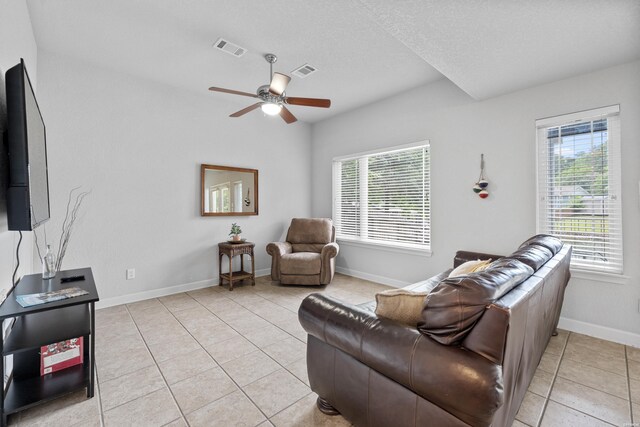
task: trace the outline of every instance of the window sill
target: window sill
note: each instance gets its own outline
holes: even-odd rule
[[[389,252],[399,253],[419,256],[430,257],[432,253],[431,249],[416,248],[388,243],[365,241],[352,239],[338,238],[337,241],[340,245],[344,245],[372,249],[377,249]]]
[[[579,269],[571,269],[572,278],[597,282],[603,282],[612,284],[625,285],[629,283],[631,277],[620,274],[598,272],[589,270]]]

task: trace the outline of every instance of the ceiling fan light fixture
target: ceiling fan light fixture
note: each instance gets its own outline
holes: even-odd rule
[[[281,105],[277,103],[270,102],[266,102],[261,105],[261,110],[266,114],[271,116],[278,115],[282,109],[282,105]]]

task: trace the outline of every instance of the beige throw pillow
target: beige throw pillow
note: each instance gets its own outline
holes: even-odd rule
[[[486,269],[490,266],[492,259],[482,260],[468,261],[460,265],[453,270],[451,272],[448,277],[460,276],[482,271]]]
[[[425,299],[429,292],[417,292],[401,289],[394,289],[392,290],[384,291],[376,294],[376,302],[377,304],[375,312],[378,316],[383,317],[408,325],[415,327],[421,320],[422,311]]]

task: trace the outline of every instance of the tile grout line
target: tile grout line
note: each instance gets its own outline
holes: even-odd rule
[[[551,394],[557,378],[564,355],[567,346],[570,338],[571,332],[569,332],[566,339],[561,352],[558,364],[553,374],[553,378],[547,395],[544,400],[543,407],[538,420],[535,427],[539,427],[544,417],[548,404],[549,400],[551,400]]]
[[[198,339],[191,334],[191,333],[174,314],[171,310],[169,310],[163,302],[158,299],[158,300],[171,314],[180,324],[187,332],[214,361],[231,382],[232,381],[237,388],[260,412],[264,416],[267,421],[270,418],[263,411],[246,393],[242,388],[230,375],[223,367],[221,364],[218,364],[214,357],[204,348]],[[184,293],[187,295],[198,304],[217,318],[226,325],[245,338],[242,334],[230,325],[227,322],[220,318],[207,307],[202,304],[197,300],[190,295]],[[203,408],[221,399],[226,396],[236,391],[234,391],[222,396],[191,412],[190,413],[194,412]],[[184,414],[183,416],[187,425],[190,425]],[[268,374],[258,379],[261,379],[271,374]],[[167,386],[170,390],[173,397],[173,394],[169,386]],[[257,351],[262,351],[259,347]],[[162,371],[158,368],[162,376]],[[182,414],[182,409],[180,409],[180,410]],[[278,362],[274,360],[274,362]],[[282,366],[277,364],[283,368]],[[270,357],[269,355],[266,356]],[[259,422],[262,423],[263,421]]]
[[[609,425],[616,425],[609,421],[605,420],[594,415],[583,411],[552,399],[549,396],[549,400],[557,404],[570,409],[576,412],[586,415],[587,417],[595,419]],[[602,392],[603,391],[585,385],[569,379],[563,377],[559,377],[562,379],[581,386],[588,388],[593,390]],[[619,397],[609,394],[609,396],[617,397],[619,399],[623,399]],[[545,408],[546,411],[546,405]]]
[[[609,425],[616,426],[608,421],[607,421],[596,416],[554,400],[551,397],[551,392],[556,381],[558,377],[562,379],[599,392],[621,399],[620,397],[611,394],[587,385],[581,383],[565,377],[558,375],[562,361],[564,358],[564,354],[569,342],[569,336],[574,333],[569,331],[560,359],[560,363],[559,363],[551,385],[549,390],[549,394],[545,401],[544,407],[540,421],[541,422],[548,405],[548,401],[551,401],[557,404],[574,411],[582,414],[586,416],[597,420]],[[569,358],[568,360],[574,360]]]
[[[289,335],[295,339],[306,345],[306,342],[305,342],[301,340],[297,337],[282,328],[275,324],[273,322],[254,312],[248,307],[242,304],[243,303],[239,303],[235,302],[240,305],[244,308],[250,311],[255,315],[269,323],[283,332]],[[292,312],[293,314],[297,314],[297,312]],[[268,301],[270,300],[264,299]]]
[[[229,298],[235,303],[250,311],[250,312],[286,333],[295,339],[302,342],[306,347],[307,343],[292,335],[292,334],[276,325],[269,320],[254,312],[247,306],[233,299]],[[288,409],[314,392],[312,391],[276,413],[270,418],[266,416],[266,415],[250,397],[239,387],[248,399],[265,415],[266,419],[270,422],[271,419],[282,412]],[[307,387],[310,387],[286,367],[273,358],[261,348],[256,346],[260,351],[279,365],[283,369]],[[220,318],[212,311],[207,307],[202,304],[198,300],[194,298],[198,303],[221,320],[223,322],[240,334],[244,339],[248,339],[241,332],[237,330],[231,325],[227,323],[224,319]],[[293,311],[292,310],[258,294],[252,290],[249,292],[258,296],[266,301],[270,302],[291,312],[296,315],[298,313]],[[268,374],[246,385],[248,386],[271,374]],[[304,356],[291,363],[294,363],[303,358],[307,358]],[[224,369],[220,364],[220,368]]]
[[[608,375],[612,375],[622,377],[626,377],[626,371],[625,374],[621,374],[617,372],[613,372],[609,370],[603,369],[604,368],[597,366],[593,366],[596,364],[585,363],[587,362],[583,361],[573,358],[569,356],[565,356],[568,358],[565,360],[569,360],[575,363],[579,364],[584,365],[589,368],[598,370],[602,371]],[[588,348],[587,351],[591,351]]]
[[[95,360],[95,351],[94,353],[94,370],[95,368],[94,376],[94,380],[95,382],[94,387],[97,388],[98,399],[99,405],[100,423],[101,427],[105,427],[104,417],[104,413],[102,401],[102,395],[100,391],[100,384],[98,372],[97,368],[97,364]],[[95,340],[95,333],[94,331],[94,336],[90,337]]]
[[[612,394],[594,387],[584,384],[573,379],[564,377],[565,376],[557,375],[557,377],[562,378],[562,379],[589,389],[602,393],[607,395],[621,400],[628,401],[628,400],[617,395]],[[561,402],[557,402],[555,403],[559,403]]]
[[[164,383],[170,393],[182,416],[183,417],[177,419],[183,419],[188,426],[189,424],[172,391],[156,359],[153,355],[143,334],[127,304],[121,304],[125,309],[137,332],[138,337],[142,338],[145,347],[152,358],[154,365],[160,373]],[[252,311],[248,303],[237,302],[235,299],[224,297],[232,302],[237,304],[289,336],[306,345],[305,342],[261,315]],[[148,301],[156,300],[185,330],[211,358],[215,361],[215,359],[192,333],[176,316],[174,312],[170,309],[158,298],[152,298]],[[187,292],[182,292],[201,307],[218,319],[224,324],[239,334],[239,336],[255,345],[255,344],[246,338],[244,334],[235,328],[225,320],[221,318],[213,311]],[[305,386],[309,387],[304,381],[299,378],[284,365],[275,359],[261,348],[256,345],[256,352],[259,351],[277,364],[280,368],[275,371],[282,370],[288,373]],[[236,386],[241,393],[262,413],[266,420],[270,422],[270,419],[251,398],[247,395],[243,389],[227,372],[219,363],[218,365],[225,374]],[[259,294],[250,288],[250,293],[289,312],[295,314],[295,312],[289,308],[281,305]],[[114,409],[128,403],[139,399],[159,390],[159,388],[144,395],[115,406],[109,410]],[[312,391],[311,392],[282,409],[272,416],[273,417],[289,408],[308,396]],[[114,380],[150,367],[150,365],[108,380],[109,381]],[[273,372],[246,384],[249,385],[272,374]],[[204,405],[203,407],[217,401],[234,392],[232,392]],[[102,402],[100,397],[101,417],[102,422],[105,414],[102,410]],[[303,359],[305,355],[300,358],[295,360],[291,364]],[[273,342],[275,343],[283,341],[289,338]],[[153,306],[142,310],[143,311],[153,308]],[[223,291],[216,291],[215,294],[220,293]]]
[[[177,407],[182,419],[186,422],[186,417],[176,399],[164,375],[161,370],[157,361],[150,349],[147,342],[144,337],[130,311],[128,306],[125,303],[125,307],[130,316],[131,316],[135,326],[141,336],[144,343],[145,347],[149,353],[157,369],[160,374],[162,379],[176,406]],[[139,399],[159,390],[158,389],[130,401],[129,402]],[[158,302],[166,308],[162,302],[158,300]],[[173,420],[169,422],[176,421]]]
[[[149,368],[154,365],[152,365],[142,367],[130,372],[125,373],[113,378],[109,379],[103,382],[109,382],[117,380],[125,376],[133,374],[145,369]],[[115,406],[107,410],[108,411],[112,410],[125,404],[132,401],[136,400],[141,397],[146,396],[158,390],[154,390],[144,395],[139,397]],[[146,343],[144,342],[144,338],[135,323],[132,317],[133,326],[137,328],[136,329],[140,338],[145,344],[146,348]],[[102,402],[102,396],[100,393],[100,400],[101,414],[103,419],[104,414]],[[128,315],[131,317],[131,315],[126,307],[126,304],[123,304],[127,310]],[[98,371],[96,368],[96,378],[98,377]],[[96,361],[96,367],[98,366],[97,359]],[[99,385],[99,383],[96,379],[96,384]],[[148,353],[150,352],[147,346]]]
[[[282,412],[288,409],[314,392],[312,391],[299,399],[293,402],[281,410],[269,417],[259,407],[244,391],[233,379],[232,380],[252,403],[262,412],[265,417],[267,421],[271,422],[270,420]],[[286,333],[295,339],[301,342],[306,346],[306,343],[291,334],[287,331],[281,328],[273,323],[269,320],[254,312],[248,307],[237,301],[230,298],[228,298],[237,304],[248,310],[255,315],[272,325]],[[258,350],[256,351],[260,351],[276,363],[284,370],[290,374],[305,386],[309,387],[306,383],[299,378],[285,366],[280,363],[272,357],[261,348],[256,346]],[[223,322],[240,334],[245,340],[244,334],[237,330],[231,325],[227,323],[224,319],[220,318],[213,312],[207,307],[202,304],[198,300],[194,298],[200,305],[217,317]],[[260,295],[257,296],[265,300],[273,303],[277,305],[290,311],[287,307],[284,307]],[[272,372],[244,386],[245,387],[254,383],[260,380],[273,373]],[[303,356],[290,363],[294,363],[307,357]],[[220,365],[221,369],[222,369],[229,375],[224,368]],[[257,295],[253,290],[251,293]],[[280,340],[279,342],[285,340]]]
[[[631,382],[629,373],[628,358],[627,346],[625,344],[624,348],[625,358],[625,365],[627,377],[627,388],[629,404],[630,420],[632,424],[634,420],[633,408],[633,404],[631,394]]]
[[[299,402],[305,399],[310,395],[315,394],[315,392],[311,391],[310,393],[306,394],[301,398],[297,400],[290,405],[274,414],[271,418],[267,418],[268,421],[271,422],[271,419],[275,417],[285,411]]]
[[[302,381],[295,375],[287,369],[287,368],[265,352],[260,347],[256,346],[257,350],[255,352],[259,351],[261,352],[277,364],[281,368],[261,377],[244,386],[245,387],[250,385],[264,378],[281,369],[282,369],[291,375],[296,379],[301,382],[304,386],[309,387],[307,384]],[[258,405],[243,389],[230,375],[220,363],[219,366],[223,371],[234,383],[238,388],[245,396],[264,416],[267,421],[271,419],[267,415]],[[192,298],[200,305],[216,317],[220,319],[221,321],[239,334],[243,338],[250,342],[252,342],[243,336],[245,335],[239,331],[229,324],[223,319],[219,317],[207,307],[202,304],[198,300],[188,295]],[[277,326],[270,322],[269,320],[265,319],[258,315],[252,312],[252,313],[261,318],[270,324],[277,327]],[[240,305],[244,308],[250,311],[248,308],[234,301],[235,303]],[[286,406],[288,407],[281,409],[283,410],[288,409],[291,405]],[[204,350],[215,360],[205,348]],[[288,332],[284,331],[283,332],[288,334]],[[297,401],[291,404],[297,403]],[[299,358],[295,361],[300,360]],[[255,345],[254,343],[251,344]]]
[[[596,420],[608,425],[616,427],[616,425],[608,421],[602,419],[595,416],[582,411],[567,405],[550,399],[552,402],[565,408],[569,410],[577,412],[586,416],[589,418]]]

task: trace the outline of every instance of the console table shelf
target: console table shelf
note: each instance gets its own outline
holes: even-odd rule
[[[85,361],[82,365],[78,365],[44,376],[35,376],[23,379],[13,379],[12,383],[5,398],[5,404],[4,412],[6,415],[18,412],[86,387],[90,378],[89,361]]]
[[[6,337],[0,337],[0,372],[4,376],[9,373],[5,371],[4,356],[13,357],[13,367],[7,387],[0,387],[0,426],[7,426],[7,415],[18,412],[72,392],[86,388],[88,398],[93,397],[95,381],[95,303],[99,300],[91,269],[84,268],[59,272],[53,279],[43,280],[40,274],[24,276],[7,297],[0,307],[0,321],[15,318],[14,324]],[[75,366],[41,376],[40,372],[41,346],[83,336],[83,363]],[[24,308],[17,303],[16,295],[53,291],[77,286],[89,293],[86,295]],[[83,275],[85,280],[61,283],[62,278]]]
[[[3,354],[7,355],[36,348],[55,342],[59,342],[67,339],[81,336],[88,337],[90,333],[90,315],[89,308],[85,305],[80,305],[37,313],[17,318],[12,328],[12,333],[5,339]]]

